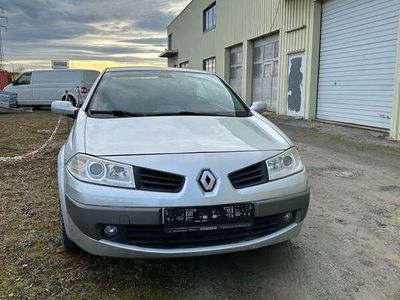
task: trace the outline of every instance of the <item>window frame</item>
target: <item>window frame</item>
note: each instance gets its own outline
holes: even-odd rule
[[[168,50],[172,50],[172,36],[173,36],[171,32],[168,36],[167,41],[167,48]]]
[[[229,67],[229,77],[228,75],[229,80],[234,79],[239,79],[236,77],[237,73],[237,69],[241,69],[241,78],[243,81],[243,44],[239,44],[228,48],[229,55],[229,59],[228,63]],[[232,54],[236,54],[240,52],[241,53],[241,60],[239,64],[238,61],[235,61],[235,63],[232,63]],[[235,69],[235,78],[231,77],[232,73],[232,68]],[[236,48],[240,48],[240,51],[238,50],[235,51],[237,52],[232,52],[233,48],[234,50]]]
[[[279,60],[280,62],[279,51],[280,49],[279,40],[272,42],[255,47],[253,47],[253,53],[252,51],[253,59],[252,65],[253,71],[252,77],[254,80],[254,78],[258,79],[265,78],[265,65],[268,64],[272,64],[271,74],[273,75],[276,74],[276,70],[274,69],[278,68],[278,74],[277,74],[279,77]],[[261,77],[255,77],[255,65],[260,65],[261,69],[260,73]],[[272,47],[272,57],[266,57],[265,53],[267,47]],[[260,50],[260,55],[259,59],[255,59],[255,51],[258,51],[256,50]]]
[[[204,10],[203,11],[203,33],[209,32],[210,31],[216,28],[217,22],[217,8],[216,1],[215,1]]]
[[[182,62],[179,64],[179,68],[182,68],[189,69],[189,64],[190,66],[189,61],[189,60]]]
[[[16,86],[26,85],[30,85],[32,81],[32,72],[25,72],[23,73],[15,80],[13,85]],[[30,77],[29,82],[30,83],[19,83],[20,79],[24,76],[27,75]]]
[[[211,56],[213,57],[208,57],[210,58],[203,59],[203,71],[204,71],[216,74],[216,56]],[[213,61],[213,63],[214,69],[210,71],[211,70],[207,70],[207,62],[210,62],[208,61]]]

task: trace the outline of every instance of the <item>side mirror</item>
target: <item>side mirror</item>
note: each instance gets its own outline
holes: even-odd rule
[[[261,114],[266,112],[267,110],[267,104],[265,102],[257,101],[252,104],[251,109],[252,110],[256,112]]]
[[[17,84],[16,80],[13,80],[12,83],[13,87],[14,86]]]
[[[74,107],[71,102],[67,101],[53,101],[51,105],[51,111],[55,113],[67,116],[72,118],[76,118],[79,110],[79,108]]]

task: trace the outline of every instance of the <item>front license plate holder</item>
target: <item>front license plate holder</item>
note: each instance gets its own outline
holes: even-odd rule
[[[240,228],[252,226],[254,221],[255,209],[254,203],[241,203],[239,204],[233,204],[213,206],[192,207],[164,208],[162,211],[162,222],[166,233],[192,232],[209,231],[219,230],[233,228]]]

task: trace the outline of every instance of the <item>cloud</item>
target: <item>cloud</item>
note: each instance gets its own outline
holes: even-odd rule
[[[151,31],[163,31],[168,23],[174,18],[174,14],[171,12],[160,11],[156,11],[149,14],[145,17],[138,19],[135,24],[137,28],[138,28]]]
[[[156,45],[166,45],[167,41],[167,39],[163,37],[161,39],[161,37],[159,38],[138,38],[123,40],[122,40],[118,42],[125,43],[139,44]]]
[[[11,62],[15,61],[34,62],[41,61],[40,65],[52,59],[65,59],[85,61],[98,60],[119,63],[136,63],[165,64],[166,60],[158,58],[158,54],[165,48],[166,40],[166,26],[187,4],[190,0],[177,0],[173,1],[163,0],[65,0],[61,1],[45,0],[9,0],[2,4],[9,19],[8,32],[3,34],[5,59]],[[40,64],[33,63],[32,68]]]

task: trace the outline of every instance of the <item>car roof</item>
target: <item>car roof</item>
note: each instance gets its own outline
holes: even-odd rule
[[[213,75],[213,73],[208,72],[204,71],[188,69],[180,68],[170,68],[164,67],[166,68],[152,67],[111,67],[113,68],[108,68],[107,67],[106,72],[113,72],[134,71],[157,71],[155,72],[164,71],[172,72],[191,73],[209,74]]]
[[[38,70],[28,70],[23,72],[23,73],[30,72],[67,72],[83,72],[87,71],[92,72],[98,72],[99,74],[99,71],[88,69],[40,69]]]

